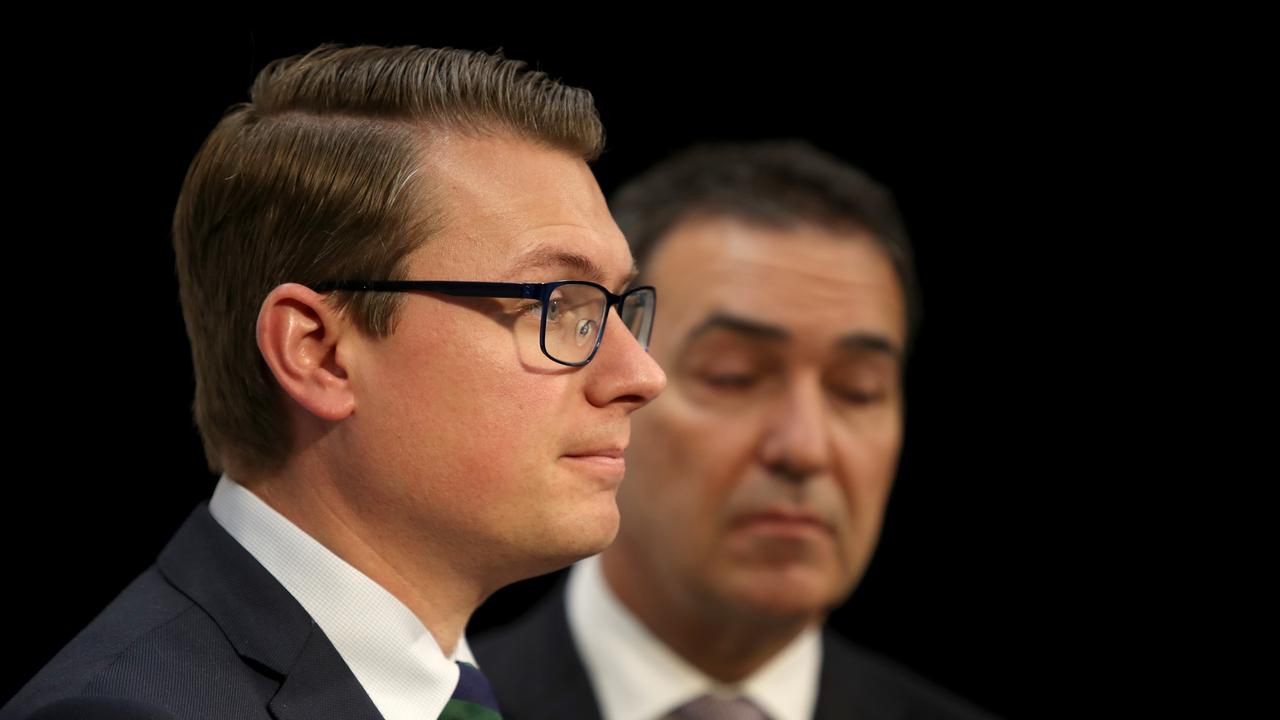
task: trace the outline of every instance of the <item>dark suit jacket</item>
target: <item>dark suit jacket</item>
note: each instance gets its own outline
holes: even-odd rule
[[[178,531],[154,564],[134,581],[0,711],[0,720],[27,718],[253,719],[302,720],[341,719],[377,720],[381,715],[323,632],[284,587],[213,519],[206,504],[201,504]]]
[[[564,583],[526,615],[513,624],[479,637],[471,647],[496,693],[505,720],[601,720],[600,710],[585,667],[572,641],[564,604]],[[976,720],[990,716],[888,660],[857,647],[827,629],[823,635],[823,658],[815,716],[817,720],[849,719],[878,720],[917,718]]]

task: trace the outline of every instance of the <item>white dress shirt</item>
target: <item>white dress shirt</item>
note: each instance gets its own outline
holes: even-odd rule
[[[454,691],[460,673],[454,659],[476,663],[464,636],[460,638],[454,658],[446,657],[430,632],[403,603],[363,573],[354,568],[253,494],[224,475],[219,481],[209,504],[214,519],[283,585],[322,629],[385,720],[420,720],[438,717]]]
[[[821,637],[818,627],[809,628],[753,674],[734,686],[727,686],[705,675],[671,650],[647,629],[619,600],[607,584],[597,555],[577,563],[570,573],[566,594],[568,620],[574,643],[588,670],[604,720],[657,720],[682,705],[705,694],[746,697],[773,720],[811,720],[816,704],[821,663]]]

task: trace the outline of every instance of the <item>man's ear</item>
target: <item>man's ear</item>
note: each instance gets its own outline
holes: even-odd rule
[[[344,341],[349,341],[355,328],[325,303],[323,296],[300,284],[287,283],[278,286],[269,293],[261,306],[257,322],[256,337],[259,350],[282,390],[305,410],[324,420],[337,421],[349,416],[356,408],[345,360],[348,354],[339,352]]]

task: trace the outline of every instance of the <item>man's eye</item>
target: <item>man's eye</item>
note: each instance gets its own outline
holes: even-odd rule
[[[702,382],[715,388],[727,390],[747,390],[759,383],[759,376],[754,374],[740,373],[714,373],[701,376]]]
[[[536,317],[540,317],[542,312],[542,303],[539,301],[531,301],[526,304],[520,306],[519,311]],[[547,316],[548,322],[555,322],[559,320],[560,316],[560,304],[558,300],[553,299],[548,303]]]
[[[843,402],[854,405],[869,405],[878,403],[885,398],[885,393],[881,391],[868,391],[855,388],[835,388],[831,391],[837,398]]]

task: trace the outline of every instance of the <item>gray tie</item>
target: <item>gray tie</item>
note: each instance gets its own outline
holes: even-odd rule
[[[667,717],[673,720],[770,720],[753,702],[742,697],[729,699],[721,698],[711,695],[704,695],[678,708]]]

